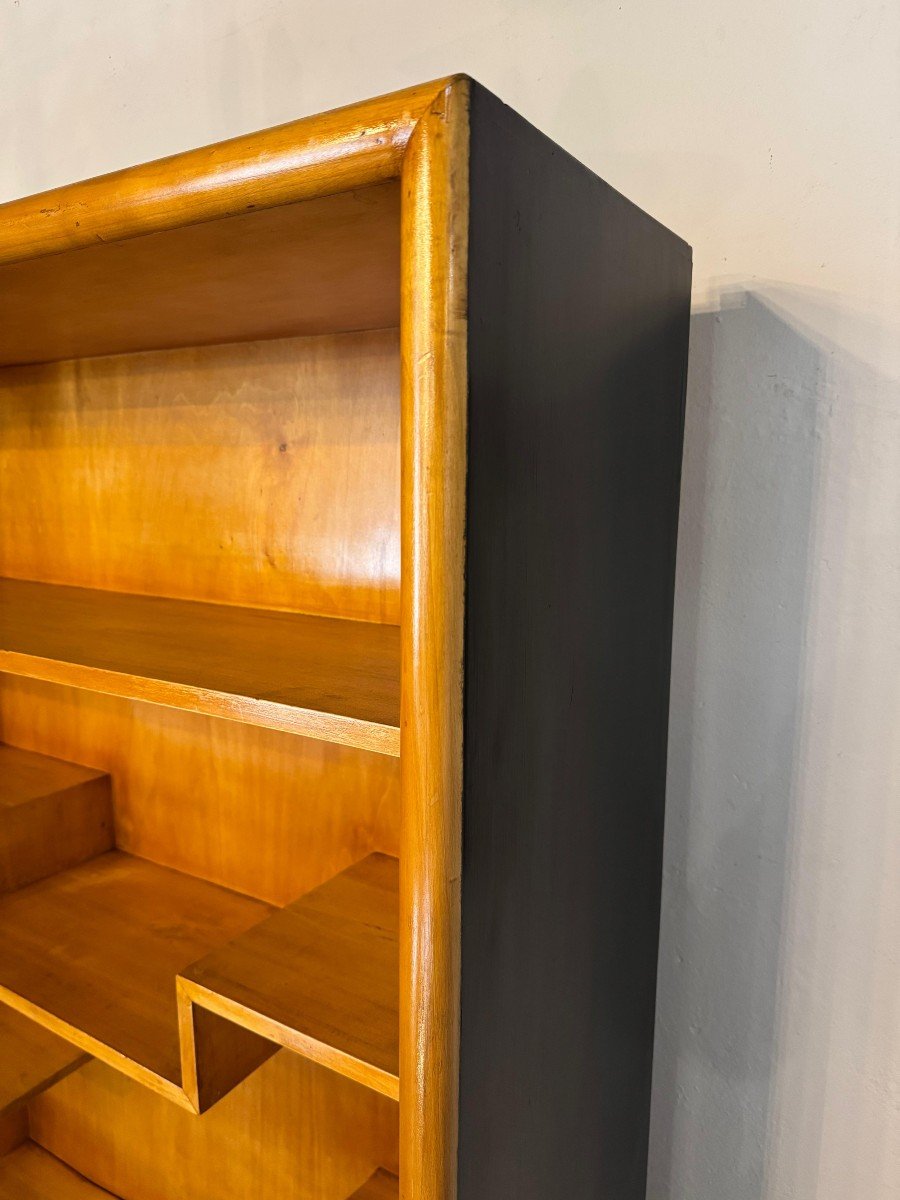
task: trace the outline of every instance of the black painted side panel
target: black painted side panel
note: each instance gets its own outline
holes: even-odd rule
[[[644,1200],[659,912],[674,562],[689,312],[690,253],[685,246],[476,84],[472,97],[465,751],[463,828],[460,1200]]]

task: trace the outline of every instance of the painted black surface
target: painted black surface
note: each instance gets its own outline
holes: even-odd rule
[[[689,311],[690,250],[476,84],[472,98],[465,742],[463,832],[462,1021],[459,1200],[643,1200],[645,1188],[659,912],[674,565]]]

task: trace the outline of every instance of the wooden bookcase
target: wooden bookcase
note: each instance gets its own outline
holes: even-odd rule
[[[460,76],[1,206],[0,213],[0,1200],[389,1200],[642,1200],[649,1107],[673,584],[690,280],[689,249],[469,79]]]

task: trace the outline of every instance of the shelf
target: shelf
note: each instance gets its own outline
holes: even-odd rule
[[[0,1200],[110,1200],[112,1194],[93,1184],[32,1142],[26,1142],[0,1159]]]
[[[399,1096],[399,1045],[398,860],[375,853],[206,957],[179,977],[178,988],[183,1010],[184,1075],[197,1108],[202,1111],[234,1084],[222,1064],[231,1058],[222,1048],[236,1025],[264,1039],[259,1054],[268,1057],[272,1043],[288,1048],[395,1099]],[[253,1047],[242,1040],[235,1057],[238,1075],[253,1055]],[[199,1095],[191,1073],[194,1066],[200,1082]],[[203,1095],[204,1080],[211,1091]]]
[[[396,859],[373,854],[282,910],[115,850],[0,898],[0,999],[24,1017],[192,1112],[204,1112],[283,1046],[394,1099],[398,1098],[398,875]]]
[[[213,948],[262,920],[270,910],[267,905],[194,878],[117,852],[112,852],[0,898],[0,1000],[90,1054],[176,1102],[189,1107],[182,1090],[175,988],[175,974]]]
[[[113,845],[113,820],[111,783],[109,777],[101,772],[5,745],[0,743],[0,893],[14,890],[109,850]]]
[[[348,1200],[397,1200],[399,1193],[399,1182],[397,1177],[384,1170],[379,1170]]]
[[[53,1034],[11,1009],[0,1007],[0,1117],[12,1111],[86,1062],[88,1056]]]
[[[393,181],[375,186],[125,241],[0,267],[0,363],[29,363],[141,350],[395,326],[399,320],[399,186]]]
[[[397,626],[107,592],[2,578],[0,582],[0,671],[231,719],[396,756],[399,752],[400,641]]]
[[[27,1141],[0,1159],[0,1200],[112,1200],[113,1194],[92,1183],[34,1143]],[[397,1177],[381,1169],[347,1200],[397,1200],[399,1189]]]

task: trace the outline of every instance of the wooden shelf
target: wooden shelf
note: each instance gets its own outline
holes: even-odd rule
[[[0,1159],[0,1200],[110,1200],[113,1194],[92,1183],[34,1143],[27,1141]],[[347,1200],[396,1200],[399,1194],[398,1177],[380,1169]]]
[[[82,1065],[89,1058],[86,1054],[12,1009],[0,1007],[0,1116],[7,1114]]]
[[[395,180],[372,187],[136,238],[112,247],[96,244],[84,253],[55,256],[0,267],[0,363],[29,363],[157,348],[395,326],[399,319],[399,189]]]
[[[112,1194],[90,1182],[32,1142],[26,1142],[0,1159],[0,1200],[109,1200]]]
[[[189,1107],[182,1090],[174,977],[179,971],[218,944],[256,924],[271,911],[267,905],[194,878],[115,851],[0,898],[0,1000],[90,1054],[167,1097]]]
[[[112,849],[114,836],[111,785],[108,774],[6,745],[0,743],[0,893],[14,890]]]
[[[47,1030],[193,1112],[204,1112],[283,1046],[395,1099],[398,1095],[398,875],[396,859],[373,854],[281,911],[184,874],[114,851],[0,898],[0,1000],[39,1026],[36,1038]],[[47,1046],[50,1062],[11,1090],[51,1083],[50,1072],[72,1069],[81,1060]]]
[[[268,1040],[260,1044],[259,1061],[273,1052],[272,1043],[288,1048],[395,1099],[399,1096],[398,1041],[399,1037],[398,860],[375,853],[206,957],[179,977],[178,985],[183,1011],[183,1072],[195,1105],[201,1112],[236,1082],[222,1066],[232,1058],[239,1077],[255,1051],[241,1039],[237,1054],[224,1053],[222,1043],[234,1035],[228,1022]]]
[[[378,1170],[349,1200],[397,1200],[399,1193],[399,1180],[395,1175],[383,1170]]]
[[[0,582],[0,671],[203,713],[399,756],[400,630],[388,625],[124,594],[2,578]]]

